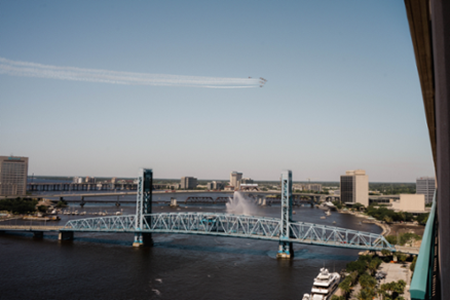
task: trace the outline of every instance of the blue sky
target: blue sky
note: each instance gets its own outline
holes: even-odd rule
[[[336,180],[349,169],[365,169],[371,181],[414,181],[419,176],[434,176],[431,154],[415,60],[403,1],[148,1],[111,1],[0,1],[0,58],[53,66],[140,73],[233,78],[263,77],[269,80],[263,88],[233,89],[213,89],[201,87],[131,85],[41,78],[0,73],[0,155],[29,156],[29,173],[41,175],[116,176],[135,177],[140,167],[154,168],[155,178],[193,176],[203,179],[227,179],[231,171],[242,171],[245,177],[263,180],[278,180],[282,169],[292,169],[294,180]]]

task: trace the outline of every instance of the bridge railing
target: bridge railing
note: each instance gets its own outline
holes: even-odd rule
[[[91,218],[72,220],[67,222],[65,226],[60,230],[64,231],[87,231],[85,232],[94,231],[117,232],[135,232],[135,215],[121,215],[119,216],[115,216],[101,217]]]
[[[422,240],[418,257],[416,262],[413,276],[410,287],[411,300],[419,300],[432,299],[433,288],[433,267],[435,263],[435,248],[436,226],[436,197],[437,191],[436,189],[433,199],[433,204],[427,221]]]
[[[241,237],[246,237],[268,239],[278,239],[279,235],[279,231],[280,221],[277,219],[217,213],[206,213],[191,212],[187,213],[173,213],[153,214],[145,215],[145,223],[143,231],[148,230],[152,232],[171,233],[208,234]]]
[[[387,249],[395,252],[395,247],[389,244],[385,238],[381,235],[377,234],[352,230],[331,226],[300,222],[290,222],[290,228],[291,236],[290,240],[296,242],[320,244],[326,246],[330,246],[358,248],[370,250],[378,250]]]

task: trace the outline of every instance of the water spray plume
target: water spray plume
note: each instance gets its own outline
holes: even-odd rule
[[[112,84],[133,85],[162,86],[196,87],[205,88],[227,88],[229,89],[262,87],[267,80],[263,79],[243,78],[211,77],[187,76],[143,73],[123,72],[95,69],[86,69],[74,67],[64,67],[40,64],[29,62],[15,61],[0,57],[0,74],[4,74],[14,76],[31,77],[78,81],[108,83]]]
[[[246,215],[251,216],[256,215],[257,210],[257,206],[250,200],[245,197],[241,192],[237,191],[235,191],[232,199],[230,196],[230,200],[227,204],[226,202],[226,207],[227,213],[231,213],[239,215]]]

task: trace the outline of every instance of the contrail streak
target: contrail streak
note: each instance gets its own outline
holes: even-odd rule
[[[93,69],[87,69],[72,67],[62,67],[29,62],[15,61],[0,57],[0,74],[5,74],[15,76],[47,78],[65,80],[93,82],[98,82],[114,84],[133,85],[166,86],[198,87],[209,88],[253,88],[264,85],[265,80],[254,78],[232,78],[210,77],[187,76],[141,73],[123,72]]]

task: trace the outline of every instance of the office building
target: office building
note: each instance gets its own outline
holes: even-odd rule
[[[242,178],[240,181],[241,184],[252,184],[254,183],[253,179],[249,178]]]
[[[349,170],[351,171],[346,171],[346,175],[342,175],[340,179],[340,192],[341,202],[351,204],[358,203],[362,204],[367,207],[369,203],[368,194],[368,176],[366,175],[364,170]]]
[[[191,177],[182,177],[180,183],[180,188],[186,190],[191,189],[195,189],[197,186],[197,178]]]
[[[0,195],[5,196],[20,196],[26,194],[27,181],[28,167],[28,157],[4,156],[0,156]]]
[[[223,183],[221,182],[216,181],[212,181],[212,182],[207,183],[207,189],[210,190],[219,190],[223,189]]]
[[[314,184],[308,183],[310,184],[306,184],[302,185],[302,190],[304,191],[321,192],[322,190],[322,185],[320,184]]]
[[[417,179],[416,180],[416,194],[421,194],[425,195],[425,203],[427,204],[432,202],[435,190],[435,178],[433,177],[422,177]]]
[[[238,189],[240,185],[240,181],[242,178],[243,173],[238,172],[234,171],[230,174],[230,186],[232,186],[236,189]]]

